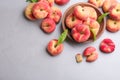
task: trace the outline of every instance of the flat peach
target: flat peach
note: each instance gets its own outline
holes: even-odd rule
[[[48,15],[47,17],[53,19],[56,23],[60,23],[59,22],[62,16],[62,11],[57,7],[53,6],[52,8],[51,6],[51,11]]]
[[[100,27],[100,25],[96,20],[88,18],[84,23],[85,24],[87,24],[88,25],[90,29],[92,29],[95,35],[97,35],[99,31]],[[91,37],[93,37],[93,34],[91,32]]]
[[[48,13],[50,12],[50,8],[49,5],[43,2],[37,2],[33,7],[32,11],[34,16],[36,16],[34,17],[38,19],[42,19],[46,17],[47,17]]]
[[[99,8],[100,6],[101,8],[104,2],[104,0],[88,0],[88,2],[94,5]]]
[[[59,55],[63,51],[64,45],[62,44],[57,45],[58,40],[57,39],[53,39],[48,43],[48,45],[47,45],[47,50],[49,52],[50,55],[55,56]],[[57,45],[57,46],[56,45]]]
[[[68,28],[71,29],[74,27],[75,27],[75,25],[83,23],[82,22],[82,20],[81,20],[76,17],[75,17],[73,13],[69,14],[66,18],[65,23]]]
[[[120,3],[117,3],[117,4],[111,7],[109,11],[109,15],[112,19],[116,20],[120,20]]]
[[[94,8],[87,6],[83,7],[88,11],[89,15],[88,17],[92,19],[97,20],[97,13]]]
[[[32,9],[35,3],[32,3],[28,4],[28,5],[25,9],[24,13],[26,18],[30,20],[35,20],[37,19],[33,16]]]
[[[73,38],[75,41],[81,43],[79,42],[84,42],[88,40],[90,36],[90,30],[88,25],[83,24],[79,24],[77,25],[73,28],[72,29],[71,34]]]
[[[88,62],[92,62],[96,60],[98,57],[98,52],[97,52],[95,47],[89,46],[91,47],[87,47],[84,51],[83,55],[88,58],[85,60]]]
[[[100,50],[103,52],[109,54],[107,53],[112,53],[115,49],[115,44],[110,38],[106,38],[103,40],[102,41],[100,44]]]
[[[107,19],[106,25],[106,29],[111,32],[116,32],[120,30],[120,21],[118,21],[111,19]]]
[[[115,0],[105,0],[103,4],[102,8],[104,12],[108,12],[111,6],[116,5],[117,1]]]
[[[56,26],[55,22],[51,19],[49,18],[47,18],[43,20],[41,24],[41,28],[44,32],[49,33],[51,33],[55,30]]]
[[[54,4],[54,0],[37,0],[40,2],[41,1],[47,4],[49,4],[49,5],[51,8]]]

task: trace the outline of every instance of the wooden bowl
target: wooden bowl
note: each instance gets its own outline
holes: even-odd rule
[[[72,39],[70,40],[76,41],[72,38],[71,31],[66,25],[65,22],[66,18],[69,14],[73,12],[74,7],[79,5],[82,6],[88,6],[94,8],[96,10],[98,18],[101,14],[102,16],[102,13],[98,8],[93,5],[89,3],[83,3],[82,2],[74,4],[67,9],[63,15],[62,20],[62,26],[63,30],[68,29],[68,38]],[[98,34],[96,35],[96,39],[97,39],[101,36],[105,29],[106,23],[106,18],[104,18],[100,24],[100,28]],[[94,41],[93,38],[90,38],[86,41],[84,42],[89,42]]]

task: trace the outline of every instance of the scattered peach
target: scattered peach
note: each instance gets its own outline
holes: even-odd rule
[[[115,44],[114,43],[111,39],[107,38],[103,40],[100,44],[100,50],[105,53],[112,53],[115,49]]]
[[[109,11],[110,14],[109,15],[112,19],[116,20],[120,20],[120,3],[117,3],[117,4],[111,7]]]
[[[26,18],[30,20],[35,20],[37,19],[33,16],[32,9],[35,3],[32,3],[28,4],[28,5],[25,9],[24,13]]]
[[[70,0],[55,0],[55,3],[59,5],[63,5],[67,4]]]
[[[34,17],[38,19],[42,19],[46,17],[47,17],[47,16],[50,11],[50,9],[49,5],[41,1],[42,2],[37,2],[33,7],[32,11],[34,16],[36,16]]]
[[[49,18],[44,19],[41,23],[41,28],[44,32],[49,33],[53,32],[55,30],[56,26],[55,22],[51,19]]]
[[[84,51],[83,55],[88,58],[85,60],[88,62],[92,62],[96,60],[98,57],[98,52],[96,50],[96,48],[95,48],[91,46],[89,47],[87,47]]]
[[[63,50],[64,47],[63,44],[61,44],[57,45],[58,40],[56,39],[54,39],[50,41],[47,46],[47,51],[48,51],[50,55],[55,56],[59,55]]]
[[[51,11],[48,15],[47,17],[53,19],[56,23],[60,23],[59,22],[62,16],[62,14],[61,10],[57,7],[53,6],[52,8],[51,6]]]
[[[49,4],[49,5],[51,8],[54,4],[54,0],[38,0],[40,3],[41,1],[47,4]]]
[[[111,32],[116,32],[120,30],[120,21],[118,21],[111,19],[107,19],[106,24],[106,29]]]
[[[111,6],[115,5],[117,2],[116,0],[105,0],[103,4],[102,8],[104,12],[108,12]]]
[[[99,8],[100,6],[101,8],[104,2],[104,0],[88,0],[88,2],[94,5]]]

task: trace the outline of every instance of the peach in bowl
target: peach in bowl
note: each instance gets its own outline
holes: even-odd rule
[[[62,26],[63,30],[68,29],[69,33],[68,31],[68,37],[72,40],[79,43],[84,42],[94,41],[100,37],[104,31],[106,24],[106,20],[104,17],[100,23],[97,21],[99,16],[101,16],[103,14],[98,8],[93,5],[89,3],[83,3],[81,2],[79,3],[74,4],[67,9],[63,15],[62,20]]]

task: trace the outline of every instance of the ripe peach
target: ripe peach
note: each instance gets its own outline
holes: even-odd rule
[[[54,39],[50,41],[47,46],[47,51],[48,51],[50,55],[54,56],[58,55],[63,51],[64,45],[62,44],[57,45],[58,40],[56,39]]]
[[[88,2],[94,5],[99,8],[100,6],[101,8],[104,2],[104,0],[88,0]]]
[[[116,20],[120,20],[120,3],[117,3],[117,4],[111,7],[109,11],[110,14],[109,15],[112,19]]]
[[[88,40],[90,36],[90,33],[89,26],[84,24],[79,24],[77,25],[73,28],[72,29],[71,34],[73,38],[76,42],[84,42]]]
[[[111,32],[116,32],[120,30],[120,21],[112,20],[113,19],[108,19],[106,23],[106,29]]]
[[[50,8],[49,5],[41,1],[42,2],[37,2],[33,7],[32,11],[34,16],[36,17],[34,18],[41,19],[47,17],[48,13],[50,12]]]
[[[37,0],[40,2],[41,1],[47,4],[49,4],[49,5],[51,8],[54,4],[54,0]]]
[[[89,16],[89,11],[85,8],[81,6],[77,5],[79,6],[75,6],[73,12],[76,17],[82,20],[86,20]]]
[[[89,47],[87,47],[84,51],[83,55],[88,58],[85,60],[88,62],[92,62],[96,60],[98,57],[98,52],[96,50],[96,48],[95,48],[91,46]]]
[[[97,20],[97,13],[94,8],[86,6],[83,8],[86,9],[88,11],[89,15],[88,17],[92,19]]]
[[[62,14],[61,10],[57,7],[51,7],[51,11],[48,15],[47,17],[53,19],[57,24],[59,22],[62,16]]]
[[[41,24],[41,28],[44,32],[49,33],[53,32],[55,30],[56,26],[55,22],[51,19],[49,18],[47,18],[43,20]]]
[[[72,29],[75,25],[83,23],[82,22],[82,20],[81,20],[76,17],[75,17],[73,13],[69,14],[66,18],[65,22],[66,26],[70,29]]]
[[[115,5],[117,2],[116,0],[105,0],[103,4],[102,8],[104,12],[108,12],[111,6]]]
[[[32,11],[32,9],[35,3],[32,3],[28,4],[28,5],[25,9],[24,13],[26,18],[30,20],[35,20],[37,19],[33,16]]]
[[[100,25],[96,20],[88,18],[84,23],[85,24],[87,24],[92,31],[93,31],[95,35],[97,35],[99,31]],[[94,36],[92,32],[91,31],[91,36],[89,37],[93,37]]]
[[[115,49],[115,44],[114,43],[111,39],[107,38],[103,40],[100,44],[100,50],[105,53],[112,53]]]
[[[67,4],[70,0],[55,0],[55,3],[59,5],[63,5]]]

